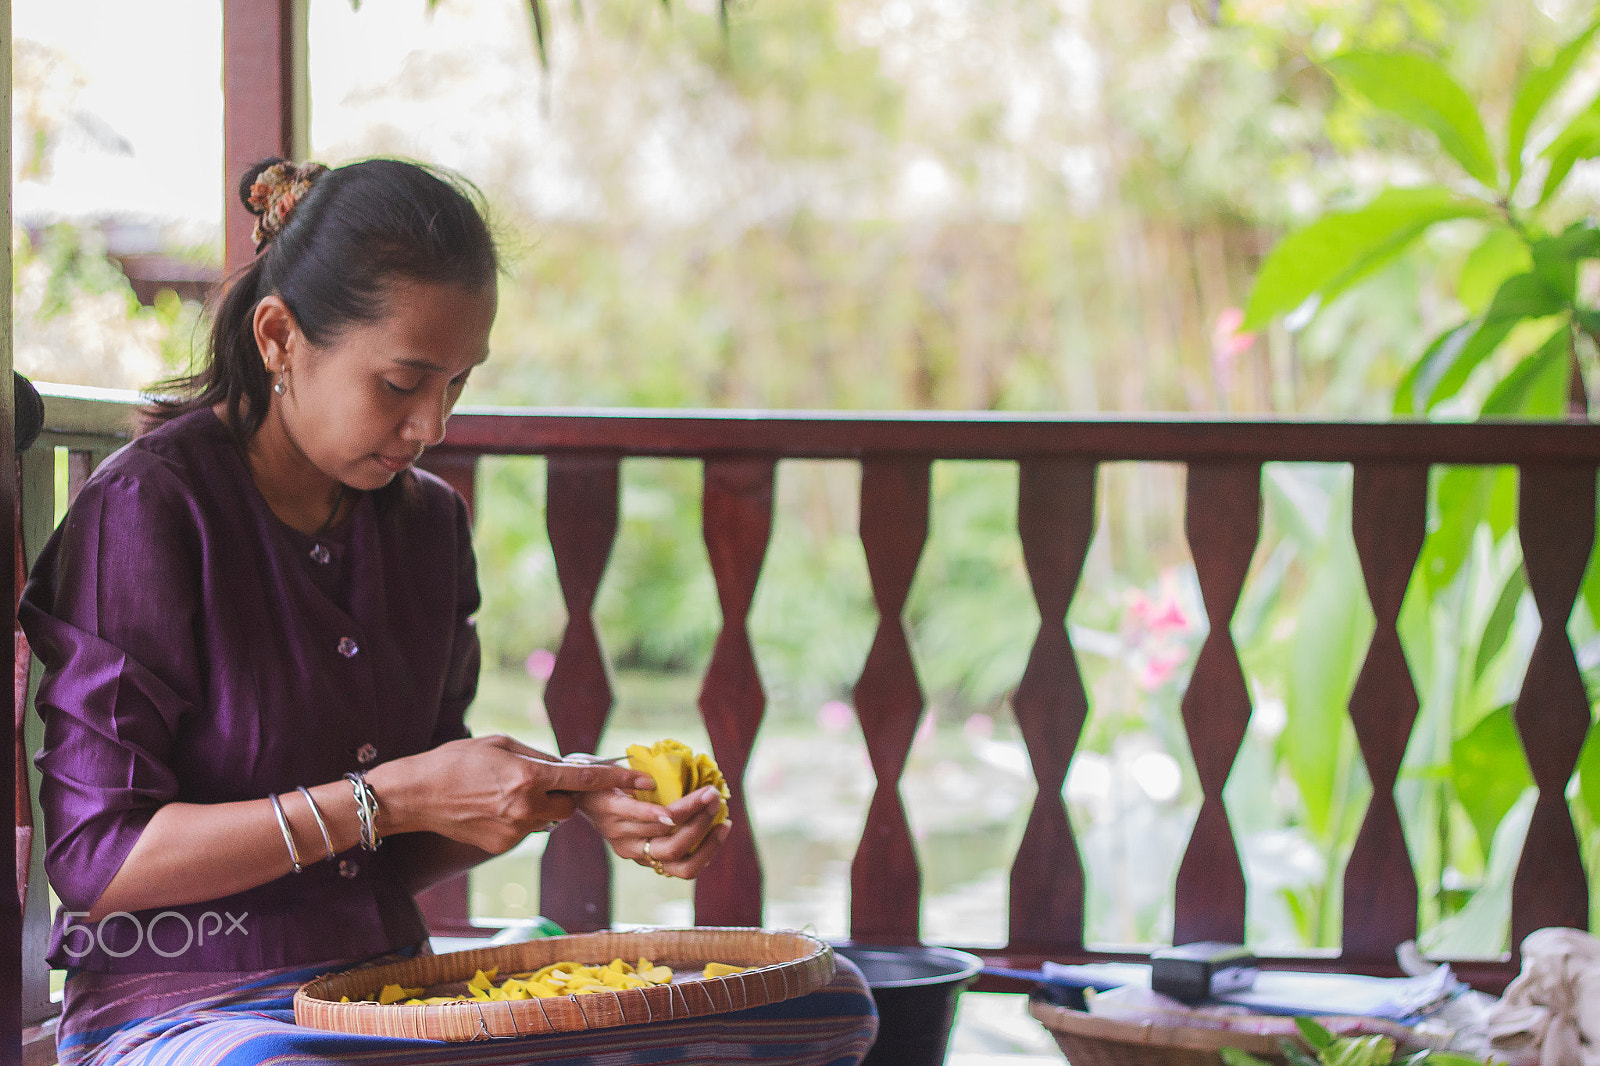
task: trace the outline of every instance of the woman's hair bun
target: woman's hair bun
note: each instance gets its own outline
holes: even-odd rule
[[[321,176],[329,171],[324,164],[310,161],[299,164],[277,158],[252,167],[249,187],[241,186],[241,192],[246,208],[258,217],[253,232],[258,254],[287,224],[291,214]]]
[[[280,157],[270,157],[248,167],[239,181],[238,194],[243,205],[254,215],[260,216],[265,206],[258,207],[252,200],[252,191],[262,174],[272,167],[288,161]]]

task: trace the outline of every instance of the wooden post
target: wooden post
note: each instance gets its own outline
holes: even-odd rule
[[[225,137],[223,181],[226,271],[230,274],[248,265],[255,253],[251,233],[255,219],[241,205],[236,186],[246,167],[268,156],[302,159],[308,149],[309,93],[307,89],[306,0],[224,0],[224,60],[223,69]]]
[[[0,589],[7,602],[16,603],[15,573],[12,564],[16,548],[13,516],[17,499],[17,477],[14,450],[14,402],[12,368],[12,313],[9,299],[0,315],[0,517],[0,560],[4,560]],[[0,971],[0,1004],[4,1005],[4,1018],[0,1025],[0,1063],[21,1063],[22,1050],[21,1004],[22,946],[22,909],[14,883],[0,893],[0,956],[6,960]],[[11,162],[12,28],[10,0],[0,0],[0,26],[4,39],[0,52],[1,83],[0,96],[0,139],[3,175],[0,179],[0,211],[6,233],[11,233],[12,215]],[[0,825],[15,825],[16,767],[10,755],[0,760],[4,767],[0,783]],[[0,281],[5,292],[11,292],[12,278],[11,244],[9,238],[0,257]]]

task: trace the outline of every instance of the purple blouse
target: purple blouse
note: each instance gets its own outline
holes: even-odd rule
[[[291,528],[270,512],[224,424],[208,409],[186,414],[142,436],[106,460],[89,480],[37,561],[19,615],[45,673],[36,702],[46,730],[36,761],[47,840],[46,871],[63,904],[53,927],[49,959],[54,966],[109,972],[255,970],[378,953],[418,942],[428,931],[402,877],[407,837],[391,838],[374,854],[355,849],[250,890],[207,902],[108,917],[95,926],[66,912],[85,911],[102,894],[156,809],[168,802],[210,803],[258,799],[331,780],[468,735],[463,718],[478,683],[479,647],[471,616],[480,604],[467,513],[459,494],[425,471],[400,475],[408,482],[360,499],[351,517],[334,534],[315,538]]]

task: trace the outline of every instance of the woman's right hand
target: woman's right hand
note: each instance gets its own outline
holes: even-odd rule
[[[378,829],[382,835],[428,830],[494,854],[504,853],[528,835],[573,815],[579,793],[616,789],[653,788],[650,777],[626,767],[597,764],[571,763],[502,735],[452,741],[431,750],[378,765],[365,774],[380,806]]]

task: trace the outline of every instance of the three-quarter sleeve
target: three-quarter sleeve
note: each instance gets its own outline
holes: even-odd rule
[[[168,761],[181,720],[202,702],[202,666],[195,634],[200,607],[200,535],[177,484],[155,465],[137,479],[121,473],[89,480],[42,554],[20,609],[20,619],[45,670],[36,705],[44,723],[44,743],[35,760],[40,772],[40,801],[49,843],[45,859],[48,877],[68,910],[86,911],[100,898],[157,809],[178,796],[178,781]]]
[[[465,724],[465,714],[476,693],[479,678],[481,654],[475,619],[481,600],[471,536],[471,523],[464,500],[455,495],[455,537],[457,577],[457,596],[455,625],[437,727],[431,747],[471,735]]]

